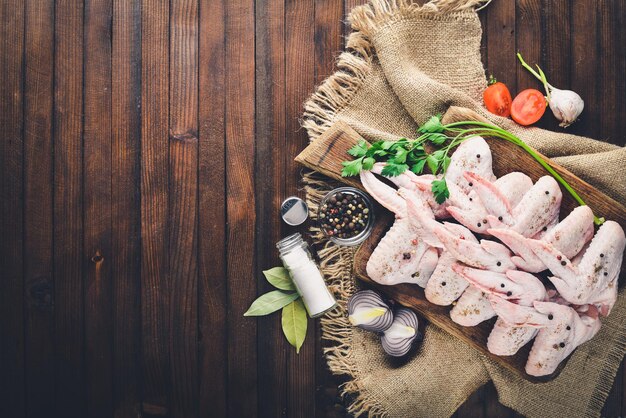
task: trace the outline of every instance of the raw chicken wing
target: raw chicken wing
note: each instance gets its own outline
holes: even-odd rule
[[[544,376],[553,373],[561,362],[578,346],[592,338],[598,332],[600,325],[596,308],[589,308],[586,313],[581,314],[571,307],[551,302],[534,302],[532,307],[523,307],[492,295],[491,300],[494,310],[504,320],[517,326],[523,326],[538,327],[539,331],[529,355],[525,369],[528,374],[534,376]]]
[[[592,304],[598,305],[601,315],[608,315],[617,297],[617,283],[626,242],[624,232],[620,225],[613,221],[606,221],[599,229],[578,265],[574,265],[564,254],[548,243],[535,240],[528,240],[528,245],[537,256],[550,270],[554,276],[549,278],[563,298],[575,305]]]

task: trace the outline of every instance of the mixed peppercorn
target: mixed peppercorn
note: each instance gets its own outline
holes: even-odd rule
[[[361,196],[355,193],[343,191],[331,195],[321,206],[319,215],[321,227],[328,236],[334,236],[341,239],[350,239],[360,234],[366,227],[369,219],[370,211],[367,204]]]

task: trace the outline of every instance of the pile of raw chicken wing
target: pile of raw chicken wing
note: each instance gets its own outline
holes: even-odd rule
[[[452,305],[450,319],[463,326],[473,326],[497,316],[487,344],[490,353],[509,357],[534,338],[525,371],[532,376],[549,376],[576,347],[592,338],[600,329],[600,317],[608,315],[617,297],[619,272],[626,243],[624,232],[618,223],[608,220],[595,231],[593,213],[588,206],[579,206],[559,222],[562,193],[555,179],[547,175],[534,182],[526,175],[515,171],[497,179],[493,174],[491,152],[484,138],[474,137],[461,144],[453,154],[445,177],[451,196],[442,204],[437,204],[431,191],[432,175],[416,175],[409,171],[389,179],[397,189],[374,176],[381,173],[385,163],[376,164],[372,170],[360,172],[362,184],[377,201],[396,215],[395,222],[374,250],[367,264],[367,272],[371,279],[381,284],[414,283],[424,288],[426,298],[435,305]],[[536,275],[547,271],[548,289]]]

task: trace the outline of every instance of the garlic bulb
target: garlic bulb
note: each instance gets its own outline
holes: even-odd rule
[[[550,108],[555,116],[560,122],[560,127],[566,127],[575,122],[578,117],[584,109],[584,101],[576,92],[569,90],[562,90],[555,88],[551,88],[550,95],[548,100]]]
[[[523,66],[543,83],[546,94],[546,98],[550,108],[557,119],[561,122],[558,126],[567,127],[576,121],[584,108],[584,101],[576,92],[569,90],[563,90],[556,88],[547,82],[547,79],[544,73],[538,65],[536,65],[538,72],[529,66],[523,59],[520,53],[517,53],[517,56]]]

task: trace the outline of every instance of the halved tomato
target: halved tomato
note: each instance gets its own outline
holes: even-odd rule
[[[547,106],[547,102],[542,92],[535,89],[526,89],[519,93],[512,102],[511,111],[511,116],[514,121],[521,125],[526,126],[533,124],[541,118],[545,112]]]

